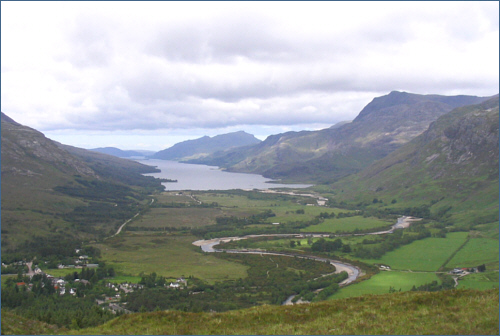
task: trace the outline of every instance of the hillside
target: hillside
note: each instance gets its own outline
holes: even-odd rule
[[[460,107],[442,116],[436,121],[422,134],[406,145],[373,164],[358,174],[333,185],[337,200],[371,203],[373,198],[384,199],[387,206],[395,207],[428,205],[435,216],[461,226],[469,226],[498,222],[499,127],[499,100],[497,96],[480,104]]]
[[[126,150],[122,150],[118,148],[112,147],[101,147],[99,148],[89,149],[93,151],[105,154],[112,155],[117,157],[124,158],[143,157],[148,155],[152,155],[155,153],[151,151],[144,151]]]
[[[151,156],[151,158],[156,159],[180,161],[197,158],[204,157],[215,152],[243,146],[253,145],[259,143],[260,141],[252,135],[242,131],[219,135],[212,137],[205,136],[198,139],[181,142],[169,148],[158,152]]]
[[[222,313],[190,313],[171,311],[124,315],[96,328],[83,329],[76,332],[71,329],[70,334],[94,335],[104,334],[111,335],[135,335],[139,334],[158,335],[199,335],[203,334],[226,335],[275,335],[280,334],[291,335],[295,334],[308,335],[349,335],[380,334],[384,335],[425,334],[437,334],[456,335],[475,334],[488,335],[498,334],[498,289],[484,291],[462,290],[453,290],[438,292],[412,292],[377,295],[292,306],[262,306]]]
[[[312,132],[292,132],[270,136],[262,143],[242,149],[216,153],[210,157],[192,162],[216,165],[226,168],[231,171],[257,173],[272,178],[306,182],[332,182],[359,171],[398,148],[426,130],[428,126],[440,116],[457,107],[481,102],[487,99],[473,96],[456,96],[422,95],[394,91],[387,95],[376,98],[366,106],[352,122],[340,126]]]
[[[64,333],[68,331],[66,328],[61,328],[55,325],[51,325],[46,323],[35,320],[31,320],[15,314],[2,308],[1,315],[1,327],[2,335],[44,335]]]
[[[113,227],[116,220],[112,214],[107,218],[98,221],[93,224],[77,225],[83,217],[78,219],[74,216],[77,209],[94,209],[98,204],[105,205],[112,201],[117,201],[122,197],[128,197],[137,201],[144,197],[142,190],[160,188],[160,183],[152,178],[143,177],[142,173],[152,172],[156,169],[139,163],[60,144],[47,138],[37,130],[21,125],[2,113],[1,130],[1,146],[2,164],[1,171],[2,205],[2,251],[16,251],[18,247],[36,236],[54,237],[63,235],[69,239],[79,236],[95,236],[108,231],[107,224]],[[110,192],[119,190],[123,191],[113,196]]]

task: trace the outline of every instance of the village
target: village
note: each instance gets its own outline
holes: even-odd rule
[[[49,293],[58,294],[61,296],[68,295],[79,297],[84,297],[88,294],[92,294],[96,297],[95,301],[98,306],[115,314],[132,313],[124,307],[128,303],[124,301],[126,294],[146,288],[144,284],[127,282],[118,283],[109,281],[115,274],[112,268],[100,268],[98,263],[91,263],[93,258],[84,254],[79,255],[80,249],[75,249],[76,256],[71,260],[74,263],[65,265],[60,262],[57,266],[57,270],[75,270],[74,272],[70,272],[63,276],[54,276],[44,271],[37,265],[33,267],[33,261],[17,261],[7,264],[2,262],[2,275],[11,276],[6,282],[14,282],[17,288],[22,291],[39,291],[41,287]],[[173,281],[165,282],[162,287],[180,290],[187,288],[187,280],[181,277]],[[43,261],[42,264],[47,265],[49,261]],[[9,274],[5,272],[13,272]]]

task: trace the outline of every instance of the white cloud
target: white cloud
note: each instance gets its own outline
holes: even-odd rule
[[[341,120],[353,119],[373,97],[398,89],[418,93],[490,95],[498,93],[499,36],[498,2],[183,2],[2,2],[2,110],[17,121],[39,129],[54,132],[58,130],[117,131],[168,129],[197,130],[224,130],[243,125],[277,128],[332,124]]]

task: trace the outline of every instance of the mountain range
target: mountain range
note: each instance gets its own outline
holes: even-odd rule
[[[92,151],[101,153],[111,155],[122,158],[140,158],[152,155],[156,152],[152,151],[140,150],[123,150],[113,147],[102,147],[98,148],[90,149]]]
[[[361,202],[369,202],[371,198],[393,199],[401,206],[418,202],[432,205],[432,211],[460,212],[458,206],[479,214],[485,209],[483,221],[498,215],[498,97],[420,95],[395,91],[385,96],[376,98],[364,108],[354,120],[327,129],[316,131],[289,132],[270,136],[263,142],[244,132],[238,132],[183,142],[152,155],[158,158],[216,165],[231,171],[258,173],[268,177],[321,184],[336,200],[357,199]],[[2,113],[2,240],[14,246],[31,234],[45,235],[55,231],[69,232],[69,227],[77,220],[74,209],[101,201],[101,210],[110,204],[134,200],[138,205],[147,192],[161,187],[160,182],[140,174],[156,171],[155,168],[113,156],[69,146],[52,141],[36,130],[19,124]],[[119,219],[115,217],[99,228],[101,235]],[[483,198],[484,209],[472,209],[477,197]],[[127,192],[106,194],[106,190],[118,189],[127,188]],[[54,220],[54,216],[59,218],[51,228],[47,223]]]
[[[160,151],[149,157],[155,159],[181,161],[205,157],[215,152],[223,150],[229,150],[233,148],[238,148],[244,146],[252,145],[262,142],[254,136],[243,131],[236,132],[219,135],[212,137],[206,136],[193,140],[189,140],[178,143],[171,147]]]
[[[371,203],[373,199],[378,199],[381,206],[391,206],[396,208],[422,206],[426,207],[443,222],[467,229],[479,224],[494,223],[498,221],[499,159],[499,97],[497,95],[479,104],[460,107],[440,117],[429,126],[427,130],[408,143],[356,174],[345,178],[331,186],[337,201],[345,201]]]
[[[315,131],[291,132],[270,136],[263,142],[250,146],[217,152],[206,157],[187,161],[191,163],[200,163],[219,166],[233,172],[257,173],[269,178],[289,180],[296,182],[315,182],[324,183],[331,182],[360,171],[367,166],[405,144],[426,130],[431,122],[455,108],[466,105],[475,104],[485,101],[489,97],[424,95],[393,91],[387,95],[373,99],[352,122],[336,127]]]

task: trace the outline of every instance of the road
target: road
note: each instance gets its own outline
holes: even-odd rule
[[[118,229],[116,233],[109,237],[108,238],[114,237],[114,236],[118,235],[126,224],[127,224],[135,218],[141,213],[139,212],[134,215],[134,216],[123,223]],[[150,204],[148,205],[152,205],[153,204],[155,200],[153,199],[152,199]]]

